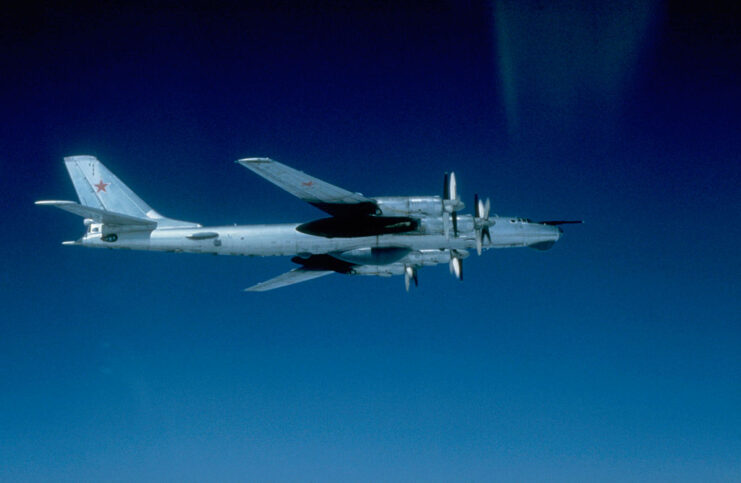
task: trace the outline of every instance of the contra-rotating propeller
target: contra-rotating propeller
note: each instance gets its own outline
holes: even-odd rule
[[[481,255],[483,242],[483,238],[486,237],[491,244],[491,236],[489,227],[495,224],[495,222],[489,220],[490,204],[489,198],[484,202],[479,199],[478,194],[474,194],[474,208],[475,212],[474,217],[474,225],[477,255]]]
[[[454,236],[458,237],[457,211],[462,210],[465,206],[458,196],[457,191],[457,186],[454,172],[451,172],[450,175],[446,172],[444,176],[443,199],[443,211],[449,213],[450,212]],[[447,238],[449,235],[447,224],[445,227],[445,234]]]

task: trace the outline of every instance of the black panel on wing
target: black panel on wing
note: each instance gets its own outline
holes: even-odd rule
[[[297,230],[302,233],[330,238],[348,238],[407,232],[415,230],[419,224],[417,220],[407,217],[390,217],[363,216],[359,217],[336,217],[319,219],[298,226]]]
[[[351,217],[360,217],[379,214],[380,211],[376,203],[372,202],[348,203],[341,203],[315,202],[310,202],[310,204],[336,217],[348,218]]]
[[[312,255],[306,258],[296,256],[292,258],[292,262],[302,265],[305,269],[312,270],[325,271],[330,270],[339,273],[346,274],[351,272],[354,264],[340,260],[329,255],[322,254],[320,255]]]

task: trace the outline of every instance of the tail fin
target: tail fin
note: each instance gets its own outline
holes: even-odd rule
[[[83,156],[72,156],[64,158],[65,164],[82,205],[111,212],[119,213],[139,218],[162,218],[149,205],[142,200],[110,171],[94,156],[81,155]]]
[[[194,227],[201,226],[196,223],[181,221],[164,217],[154,210],[140,198],[94,156],[84,155],[64,157],[65,164],[80,201],[80,205],[70,202],[38,202],[38,204],[52,205],[85,217],[89,217],[104,223],[129,224],[148,225],[152,230],[154,226],[175,227]]]

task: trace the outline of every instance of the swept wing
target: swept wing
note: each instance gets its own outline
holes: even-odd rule
[[[301,267],[282,274],[274,278],[245,289],[247,291],[254,291],[258,292],[271,290],[302,282],[325,276],[336,272],[329,270],[314,270]]]
[[[348,217],[372,215],[380,212],[375,200],[366,197],[359,193],[354,193],[311,176],[269,158],[245,158],[237,161],[237,162],[288,192],[301,199],[334,216],[341,217]]]

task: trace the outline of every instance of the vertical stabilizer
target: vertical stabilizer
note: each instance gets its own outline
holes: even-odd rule
[[[141,219],[149,219],[157,222],[157,226],[201,226],[195,223],[176,220],[164,217],[151,208],[148,204],[141,199],[114,174],[101,163],[96,157],[88,155],[64,157],[65,164],[78,196],[81,205],[102,211],[119,214]]]
[[[87,155],[64,157],[65,164],[82,205],[142,218],[157,218],[161,217],[150,206],[141,199],[95,157]]]

